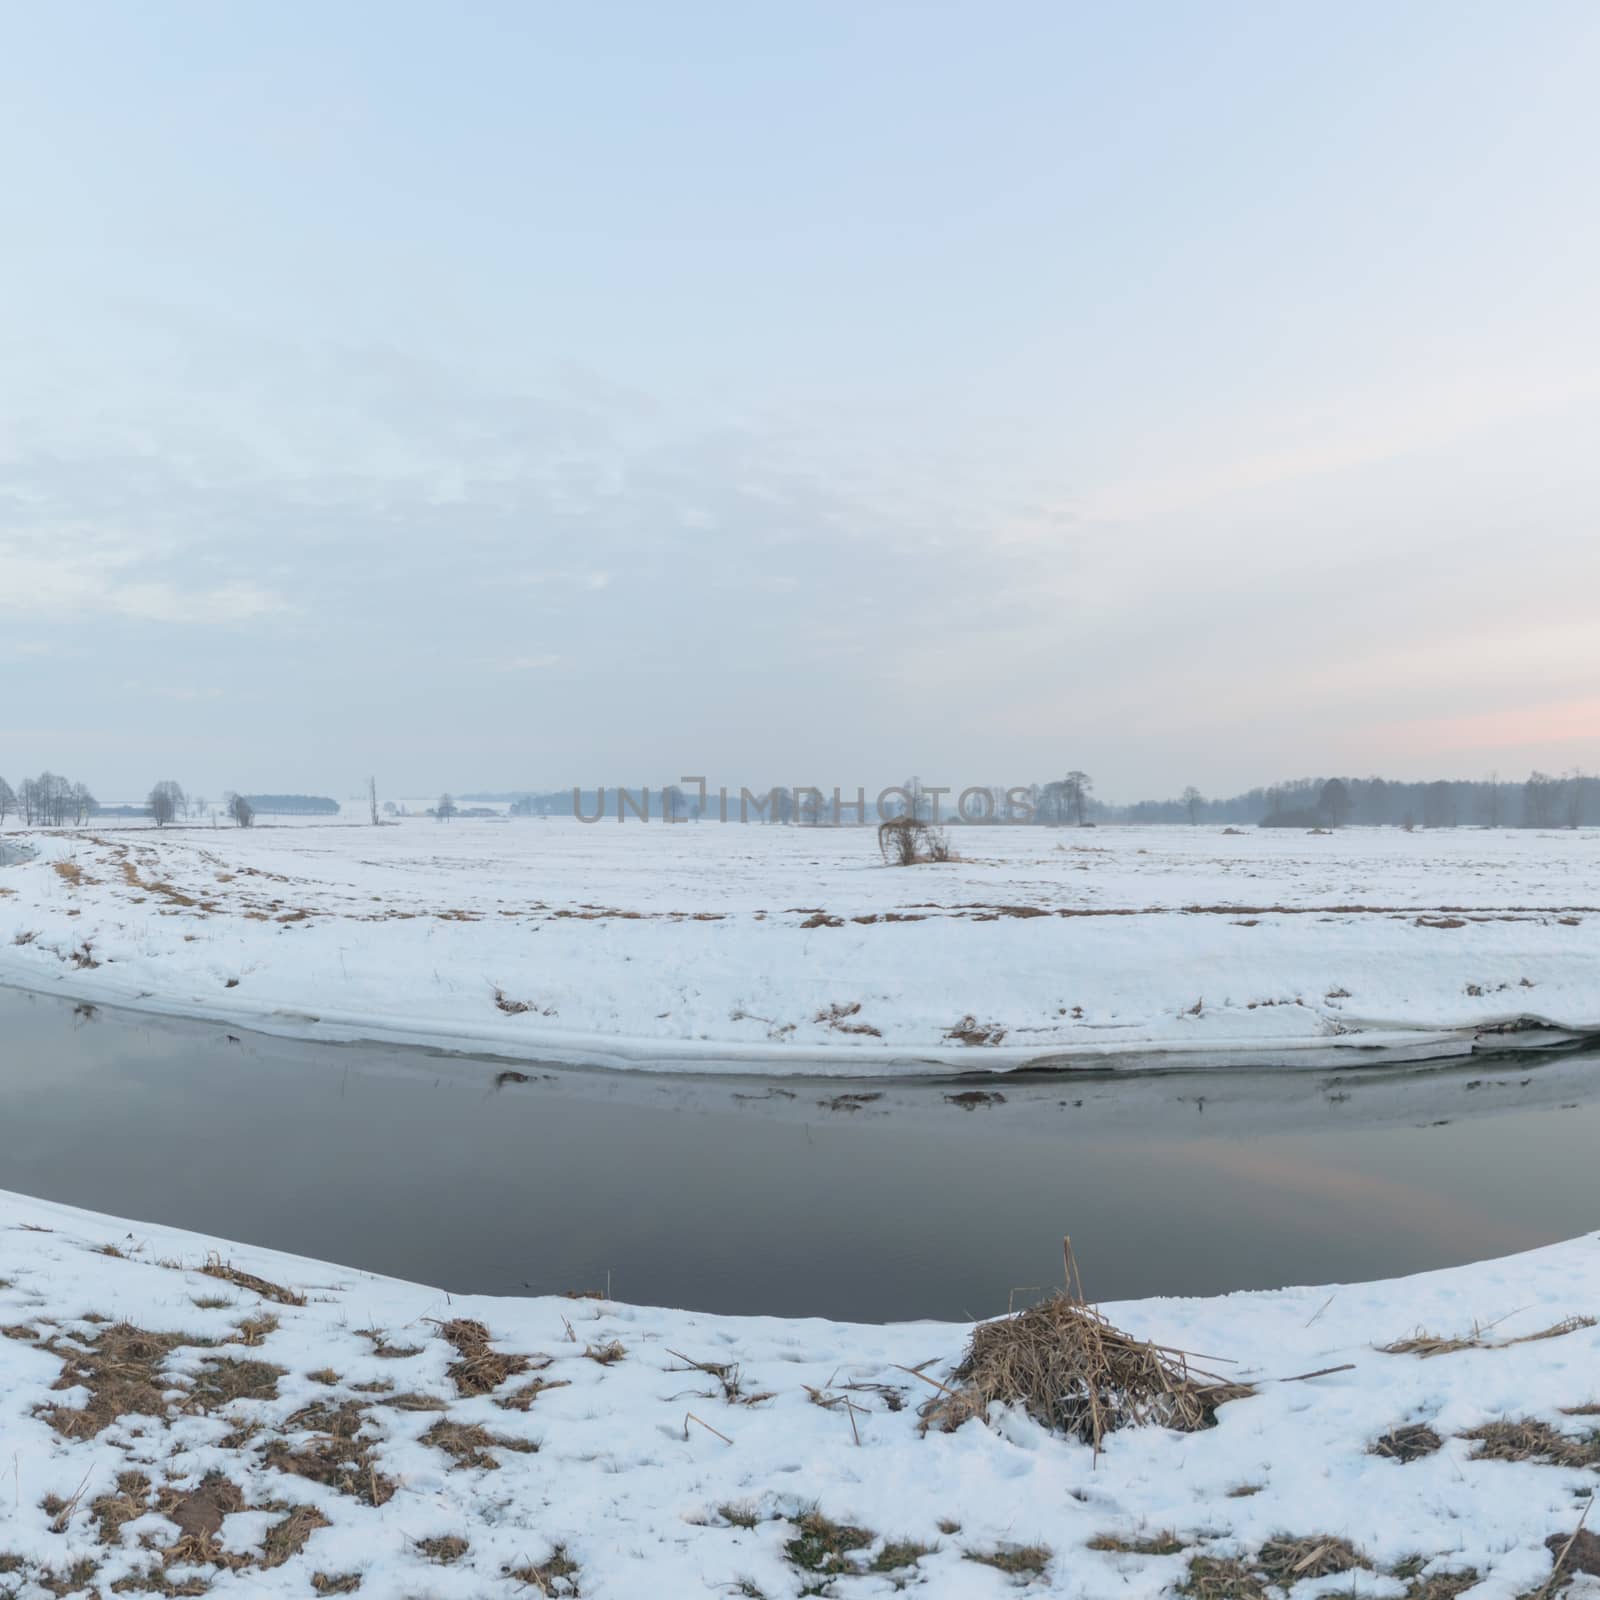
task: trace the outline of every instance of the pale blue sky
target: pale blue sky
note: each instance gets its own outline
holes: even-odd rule
[[[0,5],[0,683],[0,774],[51,765],[119,794],[171,773],[198,787],[351,789],[373,768],[394,791],[711,775],[742,781],[1022,780],[1084,765],[1111,796],[1236,787],[1300,771],[1459,772],[1600,764],[1600,655],[1590,614],[1600,567],[1600,8],[1585,4],[876,5]]]

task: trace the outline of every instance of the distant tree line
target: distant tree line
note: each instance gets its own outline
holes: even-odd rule
[[[730,818],[781,824],[822,825],[907,818],[929,822],[1029,821],[1043,826],[1091,826],[1099,822],[1215,824],[1302,828],[1356,825],[1437,828],[1464,826],[1575,828],[1600,819],[1600,777],[1575,770],[1559,776],[1536,770],[1520,781],[1500,778],[1405,781],[1380,777],[1304,777],[1256,787],[1231,796],[1208,798],[1191,785],[1174,798],[1115,804],[1097,799],[1090,774],[1074,768],[1060,778],[1016,788],[930,789],[914,776],[887,793],[880,820],[869,793],[865,818],[851,796],[836,811],[831,792],[782,786],[760,791],[757,804],[741,806],[737,797],[731,801]],[[567,789],[468,796],[471,800],[509,801],[512,817],[617,816],[688,820],[719,815],[715,793],[702,808],[699,796],[671,784],[658,788]],[[466,813],[447,795],[430,814],[445,819]]]
[[[1559,776],[1535,770],[1524,781],[1504,780],[1497,774],[1481,780],[1447,779],[1404,781],[1373,777],[1302,778],[1252,789],[1227,798],[1206,799],[1193,787],[1176,799],[1096,809],[1102,819],[1132,822],[1181,822],[1296,827],[1356,825],[1443,828],[1459,826],[1557,828],[1576,828],[1600,816],[1600,778],[1574,770]]]
[[[14,791],[4,779],[0,779],[0,826],[13,813],[25,826],[58,827],[80,824],[96,812],[97,802],[88,787],[47,771],[36,778],[24,778]]]
[[[201,796],[188,796],[180,784],[170,778],[154,784],[144,804],[102,807],[86,785],[46,771],[38,777],[24,779],[14,788],[0,777],[0,827],[12,816],[25,827],[53,827],[80,826],[96,815],[148,817],[161,829],[180,819],[206,816],[211,804]],[[255,811],[249,799],[229,792],[224,799],[224,811],[238,826],[247,827],[253,822]]]
[[[245,797],[256,813],[274,815],[338,815],[341,809],[339,802],[329,797],[298,794],[260,794]]]

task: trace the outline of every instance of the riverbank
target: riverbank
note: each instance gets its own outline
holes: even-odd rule
[[[1600,1313],[1600,1236],[1402,1281],[1106,1306],[1111,1321],[1139,1336],[1198,1352],[1254,1394],[1220,1406],[1216,1426],[1190,1435],[1146,1427],[1108,1434],[1100,1455],[1012,1410],[923,1434],[917,1408],[950,1378],[971,1328],[935,1322],[889,1326],[704,1316],[591,1299],[466,1297],[4,1193],[0,1208],[0,1448],[15,1481],[0,1522],[0,1563],[20,1594],[109,1592],[416,1595],[446,1599],[547,1592],[626,1600],[670,1594],[879,1595],[910,1584],[931,1596],[1170,1594],[1202,1573],[1282,1574],[1285,1542],[1339,1593],[1507,1600],[1540,1592],[1593,1493],[1600,1332],[1579,1320]],[[1445,1353],[1382,1349],[1421,1331],[1468,1341]]]
[[[522,1058],[667,1069],[866,1074],[1146,1063],[1153,1057],[1206,1064],[1263,1056],[1291,1065],[1460,1053],[1504,1030],[1600,1031],[1600,832],[1355,830],[1313,835],[1183,828],[957,829],[958,862],[886,868],[867,829],[505,821],[31,834],[35,858],[7,867],[0,881],[0,979],[81,997],[310,1037],[425,1042]]]

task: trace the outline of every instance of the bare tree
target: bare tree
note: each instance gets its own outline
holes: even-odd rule
[[[1075,822],[1080,826],[1084,824],[1093,786],[1093,782],[1089,775],[1079,770],[1074,770],[1068,773],[1064,781],[1064,790],[1067,807]]]
[[[1391,799],[1388,783],[1380,777],[1373,777],[1365,784],[1366,817],[1369,822],[1377,824],[1386,824],[1390,821]]]
[[[72,785],[72,800],[76,824],[80,826],[97,810],[97,802],[86,785],[80,782]]]
[[[1457,796],[1454,785],[1445,780],[1438,780],[1428,784],[1423,793],[1423,824],[1425,828],[1455,827],[1458,822]]]
[[[1490,774],[1485,788],[1482,794],[1480,811],[1484,824],[1491,828],[1499,828],[1503,820],[1503,808],[1499,772],[1495,771]]]
[[[375,826],[379,825],[379,807],[376,792],[375,777],[369,777],[368,795],[371,824]]]
[[[1581,826],[1583,818],[1583,804],[1585,779],[1581,769],[1575,768],[1567,776],[1564,783],[1563,796],[1566,825],[1571,829],[1576,829]]]
[[[435,811],[436,819],[442,822],[452,819],[457,813],[457,808],[452,796],[446,792],[440,798]]]
[[[41,826],[63,827],[76,812],[72,784],[65,778],[46,771],[27,785],[28,798],[25,804],[31,820],[37,820]]]
[[[190,797],[189,806],[191,814],[198,818],[205,818],[209,812],[209,801],[199,794]]]
[[[1200,810],[1204,802],[1201,792],[1192,785],[1185,788],[1180,800],[1186,809],[1191,826],[1197,823]]]
[[[4,779],[0,777],[0,827],[3,827],[6,817],[16,806],[16,795]]]
[[[1525,782],[1523,792],[1524,826],[1542,828],[1550,826],[1553,820],[1554,798],[1561,781],[1535,769]]]
[[[150,813],[158,828],[167,826],[187,809],[187,800],[180,785],[172,780],[164,780],[157,783],[150,792],[148,802]]]
[[[1319,795],[1318,810],[1327,825],[1337,828],[1343,826],[1348,822],[1353,806],[1347,785],[1340,778],[1330,778],[1323,785]]]
[[[245,796],[229,791],[224,797],[224,804],[228,813],[236,825],[241,828],[247,828],[253,825],[255,815],[253,806]]]

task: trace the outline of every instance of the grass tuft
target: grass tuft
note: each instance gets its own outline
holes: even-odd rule
[[[1286,1589],[1303,1580],[1323,1577],[1362,1568],[1369,1569],[1371,1564],[1346,1540],[1327,1535],[1296,1537],[1280,1535],[1265,1542],[1258,1553],[1255,1564],[1258,1571],[1269,1582]]]
[[[1441,1448],[1443,1441],[1433,1429],[1424,1424],[1410,1424],[1393,1429],[1380,1436],[1369,1448],[1369,1454],[1408,1463],[1430,1456]]]
[[[1048,1546],[1041,1545],[1000,1546],[988,1551],[967,1550],[963,1552],[964,1560],[987,1566],[1027,1581],[1044,1576],[1054,1555]]]
[[[784,1554],[789,1563],[802,1571],[825,1575],[838,1575],[858,1571],[857,1566],[849,1559],[855,1552],[866,1549],[874,1543],[876,1535],[865,1528],[833,1521],[814,1508],[796,1519],[796,1535],[784,1545]]]
[[[1087,1548],[1098,1551],[1146,1556],[1167,1556],[1181,1553],[1187,1546],[1169,1530],[1152,1535],[1130,1538],[1109,1534],[1098,1535],[1088,1541]]]
[[[527,1564],[521,1567],[507,1570],[507,1575],[536,1590],[543,1596],[576,1596],[579,1592],[577,1579],[580,1569],[578,1563],[573,1559],[564,1543],[557,1543],[548,1558],[541,1565]]]
[[[223,1262],[220,1256],[213,1253],[199,1270],[207,1276],[224,1281],[280,1304],[296,1307],[304,1306],[307,1302],[303,1295]]]
[[[438,1324],[440,1336],[458,1352],[459,1357],[447,1370],[461,1396],[487,1395],[509,1378],[531,1370],[535,1360],[527,1355],[502,1353],[490,1349],[490,1332],[484,1324],[470,1319],[455,1319]]]
[[[1600,1467],[1600,1431],[1577,1436],[1562,1433],[1544,1421],[1536,1419],[1497,1420],[1464,1433],[1461,1437],[1478,1443],[1471,1459],[1510,1462],[1531,1462],[1571,1468]]]

